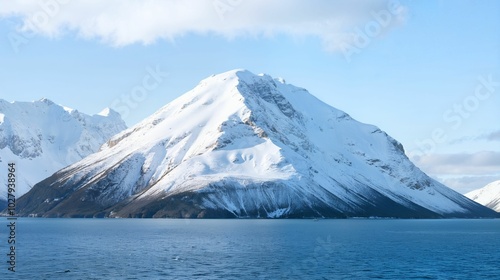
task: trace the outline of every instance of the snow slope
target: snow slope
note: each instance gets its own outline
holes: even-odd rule
[[[491,183],[482,188],[472,191],[464,195],[467,197],[474,201],[475,201],[500,213],[500,180]]]
[[[357,122],[348,115],[320,101],[305,90],[266,75],[255,75],[245,70],[234,70],[202,80],[198,86],[170,103],[137,125],[113,137],[100,151],[60,171],[37,186],[20,204],[22,213],[50,216],[180,217],[327,217],[380,216],[399,217],[492,216],[494,212],[473,202],[430,178],[413,165],[405,155],[402,145],[374,126]]]
[[[7,163],[14,162],[17,168],[17,181],[16,196],[19,197],[30,190],[32,186],[64,167],[80,160],[91,153],[97,152],[100,146],[112,136],[125,129],[126,127],[119,114],[109,109],[103,110],[100,114],[89,116],[72,109],[58,105],[47,99],[31,102],[9,102],[0,99],[0,162],[5,165],[6,170]],[[0,188],[0,197],[5,201],[6,189]]]

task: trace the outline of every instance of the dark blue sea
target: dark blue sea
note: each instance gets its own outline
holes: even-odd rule
[[[7,220],[3,218],[0,243],[1,256],[0,279],[249,279],[500,279],[500,220],[395,220],[373,219],[328,220],[182,220],[160,219],[18,219],[16,231],[16,273],[7,271]]]

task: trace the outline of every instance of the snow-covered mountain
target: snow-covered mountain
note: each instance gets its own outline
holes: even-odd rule
[[[344,113],[320,101],[305,90],[266,75],[255,75],[245,70],[234,70],[205,79],[195,88],[170,103],[137,125],[113,137],[100,151],[60,171],[37,185],[17,203],[22,215],[57,216],[163,217],[340,217],[367,216],[406,217],[492,217],[495,212],[468,199],[432,179],[413,165],[405,155],[402,145],[374,126],[360,123]]]
[[[500,180],[491,183],[482,188],[469,192],[465,196],[479,203],[496,211],[496,212],[500,212]]]
[[[31,102],[9,102],[0,99],[0,160],[5,166],[6,171],[8,162],[16,162],[17,178],[16,196],[18,197],[30,190],[32,186],[64,167],[80,160],[90,154],[98,151],[100,146],[112,136],[127,128],[119,114],[109,109],[103,110],[100,114],[89,116],[72,109],[58,105],[47,99]],[[6,188],[0,188],[0,199],[5,201],[6,193]]]

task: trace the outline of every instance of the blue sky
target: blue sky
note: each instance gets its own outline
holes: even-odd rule
[[[41,1],[2,1],[0,8],[0,98],[10,101],[31,101],[46,97],[58,103],[89,114],[97,113],[107,106],[120,112],[129,126],[133,125],[194,86],[205,77],[236,68],[245,68],[255,73],[263,73],[285,78],[287,82],[305,88],[325,102],[348,113],[357,120],[377,125],[403,144],[410,158],[425,171],[460,192],[468,191],[500,178],[500,1],[397,1],[375,0],[370,1],[286,0],[215,0],[193,1],[96,1],[45,0]]]

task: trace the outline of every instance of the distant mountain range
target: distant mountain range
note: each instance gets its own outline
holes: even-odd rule
[[[491,183],[480,189],[469,192],[465,196],[479,203],[496,211],[496,212],[500,212],[500,180]]]
[[[100,114],[89,116],[72,109],[58,105],[47,99],[31,102],[9,102],[0,99],[0,162],[6,166],[10,162],[16,163],[17,169],[17,179],[16,196],[19,197],[29,191],[31,187],[60,169],[78,161],[88,155],[98,151],[99,147],[103,144],[112,136],[125,129],[126,126],[119,114],[109,109],[103,110]],[[0,188],[0,206],[5,204],[6,188]]]
[[[114,136],[97,152],[43,180],[17,202],[20,215],[52,217],[165,217],[188,218],[243,218],[376,217],[419,218],[468,217],[495,217],[497,213],[465,197],[430,178],[409,161],[401,144],[376,127],[353,120],[349,115],[324,103],[302,89],[266,75],[255,75],[245,70],[234,70],[202,80],[198,86],[170,103],[140,123]]]

